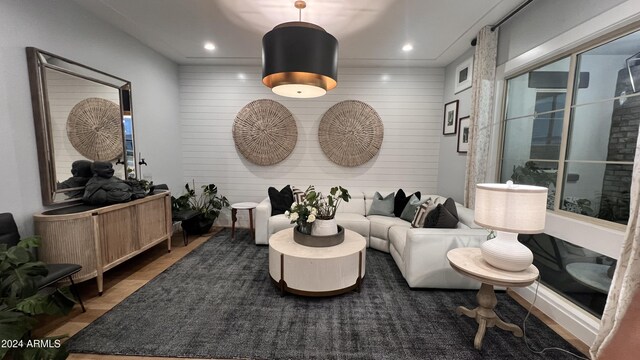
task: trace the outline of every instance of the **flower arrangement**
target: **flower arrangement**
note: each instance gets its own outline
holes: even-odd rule
[[[317,219],[324,220],[329,220],[334,218],[338,207],[341,201],[349,202],[350,196],[347,189],[340,186],[331,188],[330,193],[326,196],[319,192],[316,192],[314,186],[312,185],[307,188],[304,194],[302,202],[294,202],[291,207],[290,211],[284,213],[290,219],[292,224],[294,223],[298,225],[300,231],[306,234],[310,234],[312,225]]]

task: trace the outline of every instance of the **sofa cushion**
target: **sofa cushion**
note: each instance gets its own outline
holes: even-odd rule
[[[396,217],[400,217],[406,206],[409,202],[412,197],[416,196],[419,201],[421,199],[421,195],[419,191],[407,196],[403,190],[404,189],[399,189],[396,193],[394,200],[394,214]],[[413,214],[410,215],[413,217]]]
[[[285,211],[289,210],[294,201],[293,193],[290,186],[286,185],[283,189],[279,191],[273,187],[268,187],[268,194],[270,199],[271,205],[271,216],[275,215],[284,214]]]
[[[427,203],[431,198],[427,198],[421,199],[414,194],[411,197],[408,203],[407,203],[400,216],[404,221],[412,222],[418,209],[423,203]]]
[[[388,240],[389,238],[389,229],[393,226],[399,226],[408,228],[410,227],[410,223],[399,218],[383,216],[379,215],[371,215],[367,216],[370,222],[370,236],[374,236],[381,239]]]
[[[368,219],[361,214],[355,213],[336,213],[335,219],[338,224],[346,229],[356,232],[361,235],[367,239],[369,238],[370,228],[370,224]]]
[[[351,198],[349,202],[341,201],[337,209],[336,213],[338,214],[343,213],[347,213],[358,214],[364,217],[365,213],[365,204],[364,193],[355,191],[354,192],[350,192]]]
[[[482,228],[481,226],[477,225],[474,221],[474,212],[472,209],[466,208],[462,205],[461,204],[457,204],[456,208],[459,222],[464,224],[468,226],[470,228],[474,228],[478,229]]]
[[[369,210],[369,215],[378,215],[391,217],[395,217],[394,212],[394,193],[391,193],[383,197],[380,193],[376,192],[374,196],[370,211]]]
[[[296,224],[291,224],[291,221],[283,214],[278,214],[280,215],[270,216],[268,224],[268,237],[277,232],[292,227]]]
[[[410,229],[410,227],[400,226],[392,226],[389,230],[389,237],[390,245],[397,251],[400,256],[404,258],[404,250],[406,241],[406,237],[407,233]]]

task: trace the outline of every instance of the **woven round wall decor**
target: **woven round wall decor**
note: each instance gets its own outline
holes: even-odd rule
[[[370,106],[364,102],[353,100],[347,100],[334,105],[323,115],[319,127],[318,135],[321,148],[328,158],[336,164],[348,167],[354,167],[364,164],[377,154],[382,144],[384,133],[384,126],[377,112]]]
[[[123,151],[122,121],[120,109],[119,105],[111,101],[100,98],[88,98],[81,101],[74,106],[68,116],[66,126],[67,135],[70,142],[75,149],[82,155],[90,160],[99,161],[110,161],[120,157]]]
[[[255,164],[264,166],[279,163],[289,156],[297,144],[297,126],[292,114],[286,107],[276,101],[265,99],[260,99],[252,102],[243,107],[237,115],[232,128],[234,142],[237,149],[245,158]]]

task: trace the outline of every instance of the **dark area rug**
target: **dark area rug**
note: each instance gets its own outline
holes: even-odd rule
[[[367,248],[366,273],[361,291],[328,298],[307,298],[291,295],[282,297],[272,284],[268,274],[268,247],[254,245],[247,231],[240,231],[236,240],[230,240],[230,231],[225,230],[206,242],[66,342],[70,352],[149,356],[215,358],[292,359],[523,359],[568,359],[573,357],[559,352],[547,352],[543,357],[528,351],[523,340],[497,328],[487,329],[481,352],[474,349],[473,341],[477,328],[475,320],[455,314],[454,310],[459,304],[474,308],[476,291],[410,290],[390,255]],[[555,346],[578,352],[535,317],[529,317],[526,330],[531,344],[536,348]],[[497,313],[505,320],[521,325],[527,312],[506,294],[498,293]]]

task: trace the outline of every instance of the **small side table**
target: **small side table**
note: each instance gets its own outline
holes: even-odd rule
[[[235,203],[231,205],[232,221],[232,239],[235,239],[235,224],[237,220],[237,210],[248,210],[249,214],[249,219],[250,229],[252,236],[255,242],[254,224],[253,221],[253,210],[257,207],[258,203],[252,202],[243,202],[239,203]]]
[[[458,315],[465,315],[476,320],[479,325],[474,341],[474,347],[479,351],[482,346],[482,342],[486,329],[494,326],[511,332],[517,337],[523,337],[522,328],[514,324],[505,322],[497,316],[494,310],[497,304],[497,300],[493,286],[516,287],[523,287],[532,284],[539,276],[539,270],[532,265],[526,270],[518,272],[505,271],[491,266],[483,259],[479,248],[459,248],[448,251],[447,257],[452,268],[463,275],[482,282],[477,298],[479,306],[472,310],[462,306],[455,309]]]

